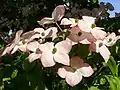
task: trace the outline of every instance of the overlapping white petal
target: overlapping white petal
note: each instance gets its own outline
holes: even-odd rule
[[[70,61],[69,63],[69,58],[68,54],[70,51],[72,47],[72,43],[69,42],[71,41],[66,40],[64,41],[58,42],[55,46],[53,42],[48,42],[44,44],[40,45],[40,47],[39,47],[42,52],[41,59],[41,61],[44,67],[49,67],[54,65],[53,62],[55,63],[56,62],[66,65],[69,65]],[[47,57],[50,56],[50,58]],[[47,64],[48,62],[48,66]]]
[[[120,39],[119,37],[120,37],[120,36],[117,36],[116,35],[114,32],[110,34],[105,37],[104,41],[106,46],[112,46],[116,43],[118,39]]]
[[[55,65],[55,61],[53,60],[53,56],[54,57],[52,53],[48,51],[48,52],[43,53],[45,52],[43,52],[41,56],[41,62],[44,68],[45,67],[51,67]]]
[[[32,62],[38,59],[40,59],[41,55],[42,54],[32,53],[28,56],[29,62]]]
[[[71,66],[64,66],[61,68],[59,68],[57,74],[58,72],[58,74],[61,78],[65,78],[66,82],[71,86],[75,86],[76,85],[82,80],[82,76],[87,77],[91,76],[93,73],[94,72],[89,64],[85,63],[84,63],[83,59],[79,58],[81,57],[76,56],[72,57],[70,61],[72,62],[70,62]]]

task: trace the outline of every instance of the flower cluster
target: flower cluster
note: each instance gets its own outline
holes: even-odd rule
[[[16,34],[15,38],[11,44],[7,45],[1,56],[3,56],[7,54],[13,54],[17,51],[28,52],[29,54],[28,58],[30,63],[36,60],[40,60],[44,68],[45,67],[51,67],[58,63],[63,65],[62,67],[58,68],[58,72],[57,73],[61,78],[65,78],[66,82],[71,86],[75,86],[76,85],[82,80],[82,76],[87,77],[91,76],[94,72],[91,66],[87,63],[86,63],[84,59],[79,56],[74,56],[70,57],[69,54],[71,51],[73,46],[79,44],[85,44],[89,45],[89,52],[95,52],[100,54],[106,62],[109,60],[110,54],[108,47],[113,46],[120,37],[115,35],[117,34],[113,33],[105,33],[104,28],[98,27],[96,26],[95,21],[96,18],[88,16],[82,16],[82,19],[68,18],[64,18],[65,9],[64,5],[60,5],[56,7],[52,13],[52,17],[46,17],[39,21],[37,22],[45,28],[40,27],[25,33],[23,33],[23,30],[19,30]],[[50,27],[46,27],[44,26],[49,24],[53,24],[54,26]],[[57,39],[62,37],[62,40]],[[60,28],[63,27],[65,28]]]

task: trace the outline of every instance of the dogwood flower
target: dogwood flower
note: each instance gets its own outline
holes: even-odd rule
[[[20,41],[20,37],[23,32],[23,30],[19,30],[19,32],[18,30],[15,36],[15,38],[11,44],[11,45],[6,47],[1,56],[3,56],[8,53],[8,54],[12,53],[12,54],[17,51],[18,48],[17,45]]]
[[[78,23],[79,19],[69,18],[70,19],[65,18],[64,17],[61,21],[60,25],[70,25],[70,27],[74,27],[74,26],[78,25]]]
[[[13,39],[13,44],[12,42],[10,46],[7,46],[2,55],[5,55],[6,53],[11,54],[15,53],[18,49],[19,50],[25,52],[27,51],[27,47],[26,49],[28,43],[36,38],[32,38],[31,40],[31,38],[34,34],[35,32],[34,31],[30,31],[23,34],[22,35],[23,31],[24,30],[19,30],[16,34],[14,41]]]
[[[86,32],[90,32],[90,29],[95,22],[95,18],[86,16],[83,16],[83,19],[79,20],[80,19],[68,18],[70,19],[66,18],[63,18],[61,21],[60,25],[70,25],[70,27],[74,27],[74,26],[78,25],[81,30]],[[86,31],[86,29],[87,29],[87,30]]]
[[[70,31],[70,35],[67,37],[74,42],[79,42],[83,44],[89,44],[94,41],[96,40],[91,33],[81,31],[81,29],[77,26],[72,28],[68,31]]]
[[[30,39],[32,38],[30,37],[34,37],[32,36],[36,33],[33,31],[34,30],[27,32],[21,35],[21,39],[17,46],[17,47],[20,51],[27,52],[28,51],[27,47],[28,43],[35,39],[35,38]]]
[[[42,21],[37,21],[40,25],[44,26],[44,24],[56,23],[54,22],[56,21],[60,21],[63,16],[64,16],[65,10],[64,5],[60,5],[56,7],[52,13],[52,18],[46,17],[41,20]]]
[[[70,61],[70,66],[64,66],[61,68],[59,68],[57,74],[58,72],[58,74],[61,78],[65,78],[66,82],[71,86],[72,86],[72,87],[76,85],[82,80],[82,76],[87,77],[91,76],[93,73],[94,72],[89,64],[85,63],[84,63],[83,59],[79,58],[81,57],[75,56],[71,58]]]
[[[37,38],[42,38],[42,39],[46,37],[47,37],[47,36],[50,32],[51,30],[50,29],[46,30],[45,30],[42,28],[35,28],[34,31],[35,32],[37,33],[39,37]]]
[[[33,52],[28,56],[29,62],[32,62],[36,60],[36,59],[40,59],[42,53],[40,49],[39,50],[40,45],[37,41],[33,41],[33,42],[28,43],[27,48],[30,52],[31,51]]]
[[[82,31],[86,32],[90,32],[93,26],[95,26],[95,18],[88,16],[82,16],[83,19],[78,21],[78,25],[81,30]]]
[[[78,25],[81,30],[81,31],[91,33],[94,37],[94,38],[98,40],[99,39],[104,39],[106,35],[106,32],[101,29],[105,29],[104,28],[96,27],[95,20],[95,18],[87,16],[86,16],[81,17],[84,19],[78,21]]]
[[[40,47],[41,52],[42,50],[41,59],[42,65],[45,67],[50,67],[55,65],[55,61],[56,62],[66,65],[69,65],[69,58],[68,54],[70,51],[72,47],[72,43],[67,40],[63,40],[65,41],[58,42],[54,47],[54,43],[52,42],[46,42],[45,44],[41,44]]]
[[[42,28],[36,28],[33,30],[35,34],[31,37],[29,41],[31,41],[35,39],[35,38],[42,39],[43,39],[47,38],[52,37],[52,41],[53,40],[57,37],[57,33],[58,31],[56,27],[52,27],[48,28],[47,30],[45,30]],[[43,40],[41,40],[41,41],[42,41]]]
[[[31,40],[31,37],[36,33],[34,31],[31,31],[27,32],[21,35],[19,43],[16,45],[15,49],[18,50],[18,49],[23,52],[27,52],[28,51],[27,47],[28,43],[35,39],[36,38],[32,38]],[[14,53],[13,51],[11,54]]]
[[[95,27],[91,29],[91,33],[94,37],[96,40],[103,40],[107,34],[106,33],[106,32],[101,29],[103,29],[105,28]]]
[[[58,29],[55,27],[51,27],[47,29],[48,31],[51,30],[49,34],[48,33],[47,37],[52,37],[52,40],[54,40],[57,36]]]
[[[99,40],[97,40],[97,41],[91,44],[90,45],[89,49],[91,50],[89,51],[93,51],[97,53],[101,53],[100,54],[103,58],[105,61],[106,63],[108,61],[110,56],[110,52],[106,46],[104,42],[105,41]]]
[[[120,40],[120,36],[116,36],[116,34],[114,32],[105,37],[104,41],[106,46],[112,46],[116,43],[119,38]]]

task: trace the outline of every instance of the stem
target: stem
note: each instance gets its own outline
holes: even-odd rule
[[[100,68],[94,75],[94,76],[99,75],[103,68],[103,66],[101,67]]]
[[[62,28],[59,26],[57,22],[55,22],[55,23],[60,30],[62,32],[63,32]]]

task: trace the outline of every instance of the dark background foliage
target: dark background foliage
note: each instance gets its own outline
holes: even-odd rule
[[[51,13],[55,7],[56,6],[60,4],[62,4],[64,3],[60,0],[0,0],[0,31],[5,31],[7,30],[8,32],[8,28],[15,29],[20,29],[29,30],[34,28],[37,24],[37,22],[35,21],[39,20],[44,17],[52,15],[51,14]]]
[[[106,11],[110,10],[110,11],[114,10],[114,7],[109,3],[106,4],[102,3],[100,3],[100,5],[98,0],[89,0],[91,1],[85,0],[0,0],[0,31],[4,31],[2,32],[9,31],[11,29],[15,31],[16,30],[23,29],[24,31],[28,31],[33,29],[38,25],[36,21],[42,19],[44,17],[52,16],[51,15],[51,13],[56,6],[62,4],[66,4],[68,1],[70,5],[69,8],[69,10],[66,10],[66,16],[71,17],[69,16],[76,17],[84,15],[95,16],[101,17],[100,16],[105,18],[106,16],[107,18],[109,17],[109,13]],[[98,12],[99,14],[101,10],[102,11],[101,15],[98,15]]]

